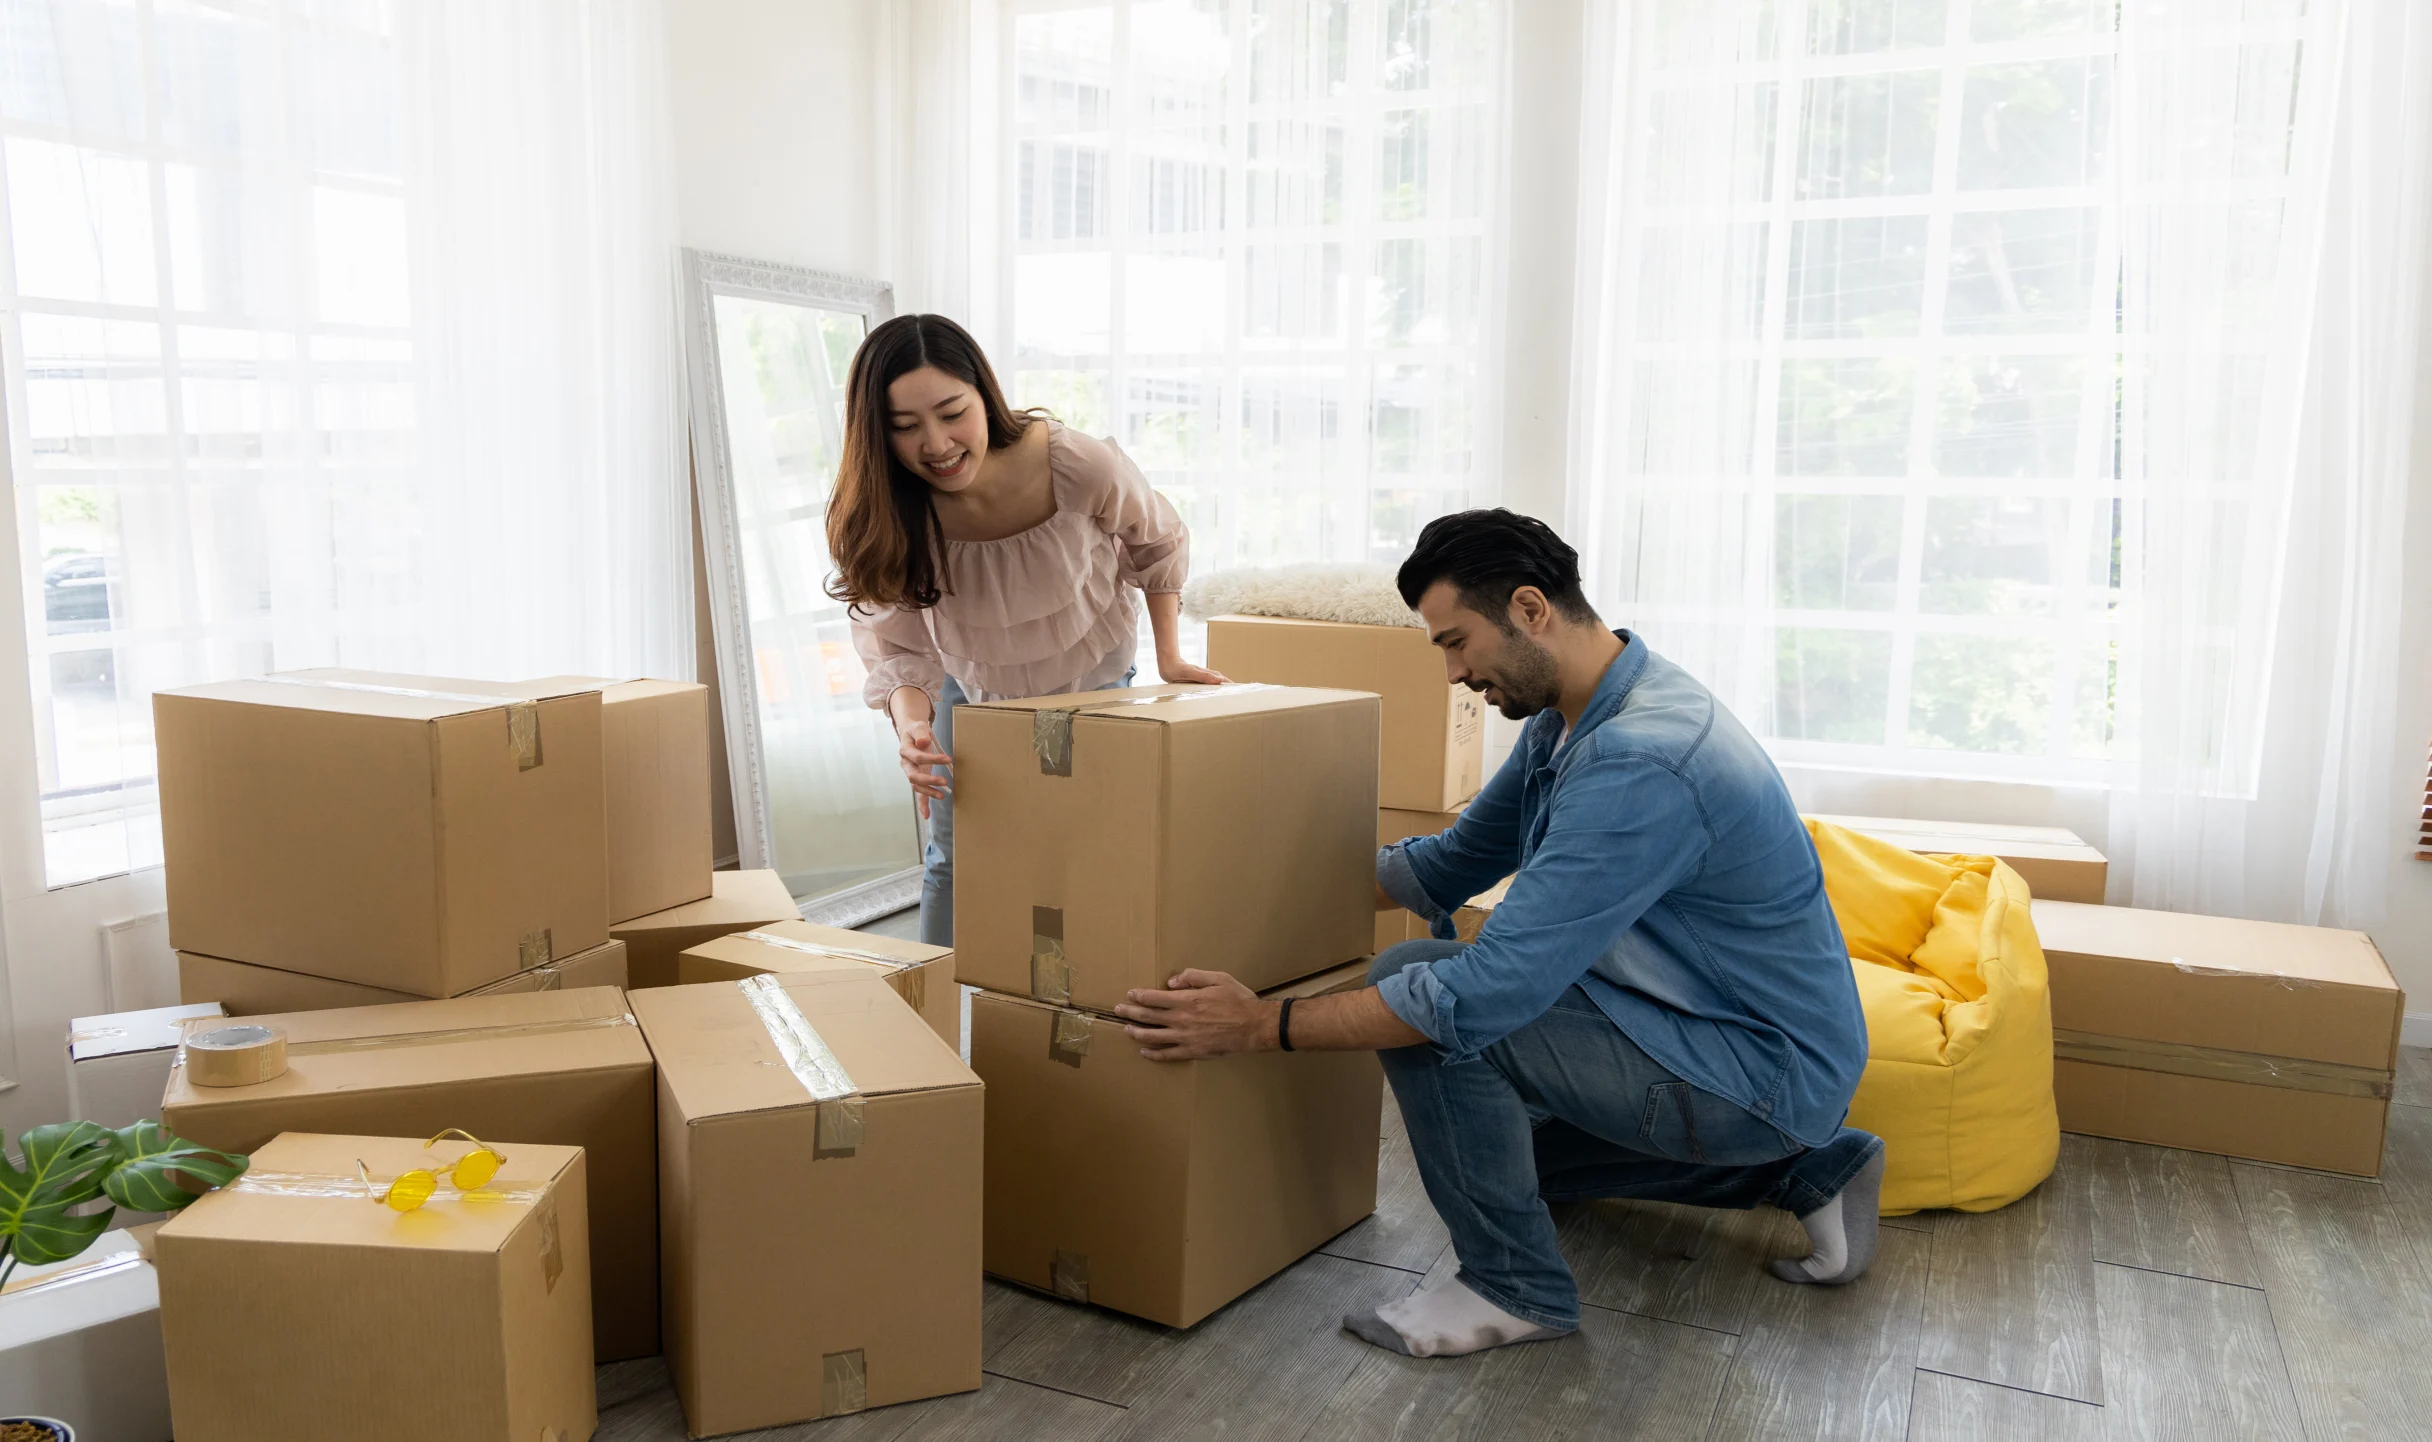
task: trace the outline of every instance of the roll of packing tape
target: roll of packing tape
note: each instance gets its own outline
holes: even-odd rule
[[[287,1041],[284,1034],[275,1028],[256,1024],[218,1026],[189,1035],[183,1045],[188,1080],[199,1086],[230,1087],[249,1085],[277,1078],[287,1071]]]

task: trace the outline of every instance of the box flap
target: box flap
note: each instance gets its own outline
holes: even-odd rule
[[[2183,972],[2243,975],[2396,993],[2396,981],[2372,940],[2363,932],[2080,903],[2036,900],[2032,905],[2033,922],[2045,952],[2145,962],[2170,966]]]
[[[1886,839],[1906,850],[1955,854],[1984,854],[2105,862],[2103,854],[2067,828],[2011,825],[1948,823],[1899,818],[1814,814],[1811,819]]]
[[[783,1052],[739,982],[719,982],[636,991],[631,998],[663,1081],[688,1121],[737,1113],[812,1105],[810,1090],[789,1069]],[[776,981],[863,1096],[977,1085],[980,1081],[878,974],[858,969],[778,977]]]
[[[719,871],[712,873],[712,896],[613,924],[610,934],[623,940],[651,932],[715,928],[728,929],[800,919],[800,908],[775,870]]]
[[[602,695],[604,705],[622,701],[646,699],[676,693],[707,690],[702,683],[643,678],[620,680],[612,678],[568,675],[542,678],[521,684],[531,687],[555,688],[549,694],[568,693],[579,690],[598,690]]]
[[[70,1058],[74,1061],[176,1047],[183,1038],[184,1030],[180,1023],[188,1019],[225,1016],[222,1005],[215,1001],[72,1019],[68,1036]]]
[[[772,971],[816,970],[824,955],[846,963],[918,965],[950,955],[952,950],[913,941],[823,926],[801,921],[766,923],[745,931],[714,938],[688,948],[686,954],[749,965]]]
[[[1077,711],[1082,719],[1110,719],[1175,724],[1368,698],[1372,693],[1252,683],[1235,683],[1224,685],[1165,685],[967,704],[985,709],[1028,712]]]
[[[1293,617],[1286,617],[1231,613],[1209,618],[1208,624],[1239,624],[1255,626],[1270,626],[1312,628],[1357,632],[1381,632],[1414,631],[1425,637],[1425,625],[1414,611],[1411,623],[1395,625],[1379,625]]]
[[[473,1193],[462,1193],[443,1175],[429,1202],[413,1212],[399,1213],[368,1196],[355,1167],[359,1159],[381,1190],[405,1171],[450,1165],[471,1146],[457,1138],[427,1148],[419,1139],[286,1132],[252,1154],[249,1170],[233,1183],[198,1199],[162,1227],[157,1237],[164,1246],[200,1240],[251,1241],[484,1253],[497,1251],[582,1153],[580,1148],[522,1143],[491,1143],[507,1160],[492,1183]]]
[[[422,720],[473,713],[514,703],[550,699],[597,687],[563,684],[563,678],[507,683],[336,668],[316,668],[206,684],[157,693],[162,696]]]

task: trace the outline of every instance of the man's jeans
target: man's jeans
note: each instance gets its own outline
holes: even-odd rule
[[[1822,1148],[1804,1149],[1767,1122],[1670,1074],[1644,1053],[1574,985],[1545,1014],[1463,1063],[1448,1065],[1433,1042],[1380,1052],[1429,1198],[1448,1227],[1465,1285],[1513,1316],[1548,1328],[1573,1329],[1580,1319],[1576,1284],[1560,1252],[1548,1203],[1600,1198],[1639,1198],[1737,1210],[1770,1203],[1804,1216],[1836,1196],[1883,1144],[1870,1134],[1847,1127]],[[1371,969],[1370,982],[1461,949],[1459,943],[1413,939],[1387,948]]]

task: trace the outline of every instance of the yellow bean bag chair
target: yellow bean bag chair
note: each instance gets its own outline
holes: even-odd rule
[[[1810,819],[1806,823],[1820,855],[1829,902],[1845,936],[1869,1030],[1869,1061],[1853,1100],[1848,1124],[1883,1136],[1888,1148],[1881,1211],[1899,1215],[1928,1207],[1987,1212],[2016,1200],[2042,1182],[2056,1163],[2059,1130],[2053,1092],[2053,1054],[2046,963],[2030,917],[2028,887],[2014,870],[1990,856],[1922,856],[1845,828]]]

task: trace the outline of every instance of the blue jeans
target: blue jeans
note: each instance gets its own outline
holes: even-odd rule
[[[953,804],[950,783],[947,796],[931,799],[929,813],[929,837],[923,852],[924,871],[919,908],[920,938],[925,944],[943,947],[953,946],[953,860],[954,852]],[[968,696],[951,675],[942,683],[933,731],[939,749],[949,756],[953,754],[954,707],[968,703]],[[1136,669],[1127,669],[1123,676],[1099,689],[1116,689],[1132,686]],[[951,776],[947,768],[939,767],[938,774]]]
[[[1395,1095],[1427,1194],[1450,1233],[1464,1284],[1511,1315],[1547,1328],[1576,1328],[1580,1309],[1574,1279],[1560,1252],[1548,1203],[1633,1197],[1737,1210],[1772,1203],[1802,1216],[1828,1203],[1882,1146],[1877,1137],[1845,1126],[1825,1146],[1804,1149],[1768,1122],[1675,1076],[1649,1058],[1575,985],[1538,1018],[1487,1047],[1470,1061],[1446,1066],[1443,1049],[1428,1043],[1378,1053]],[[1413,939],[1388,948],[1371,967],[1372,984],[1414,963],[1432,961],[1460,950],[1460,943]]]

